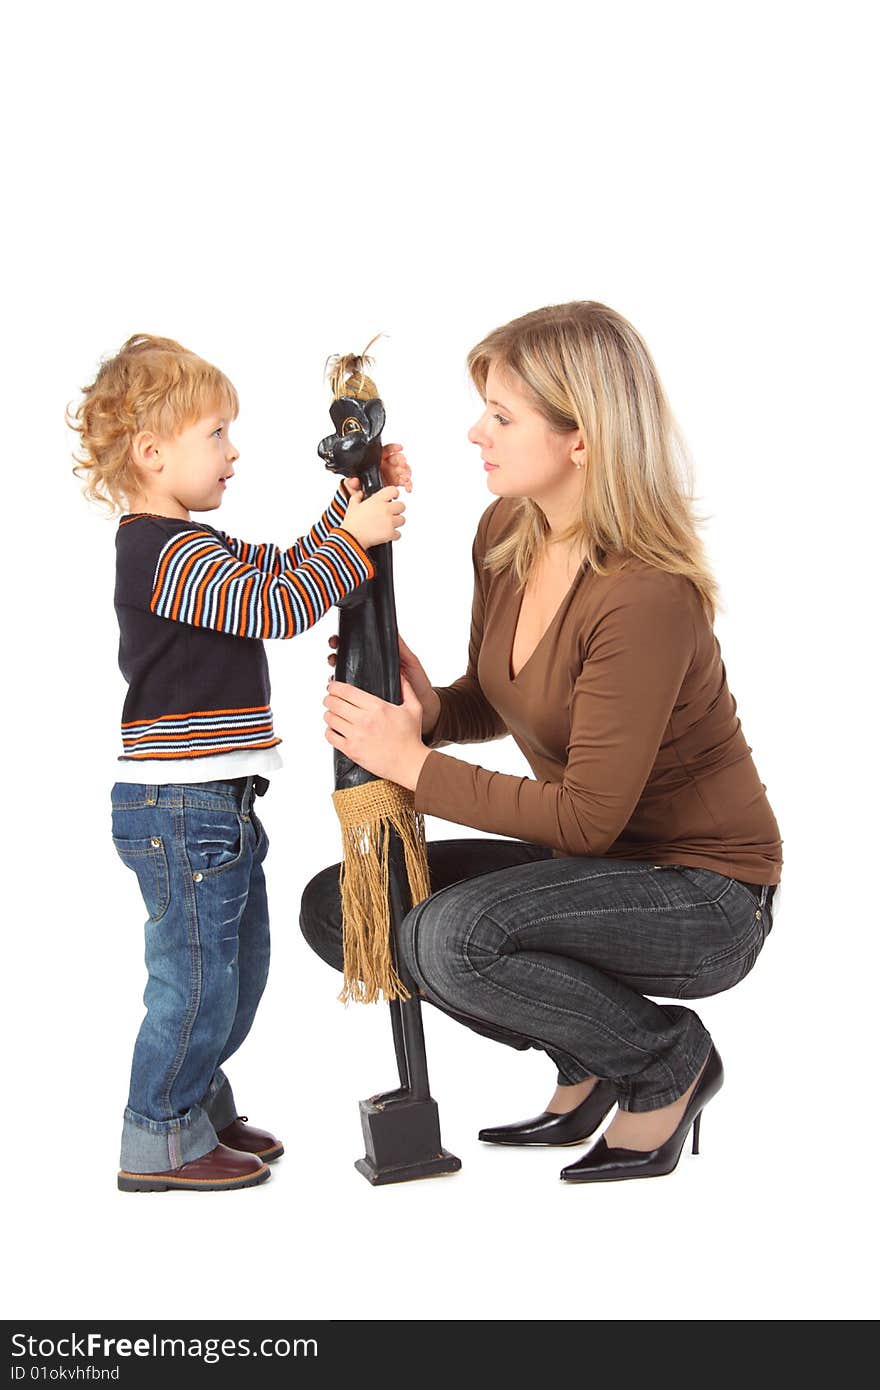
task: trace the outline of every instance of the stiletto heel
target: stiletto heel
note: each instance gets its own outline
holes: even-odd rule
[[[610,1147],[602,1136],[582,1159],[562,1170],[560,1176],[568,1182],[591,1182],[666,1175],[676,1167],[690,1131],[693,1126],[693,1153],[699,1153],[699,1139],[702,1110],[723,1085],[723,1066],[714,1044],[678,1125],[666,1141],[653,1150],[642,1151]]]

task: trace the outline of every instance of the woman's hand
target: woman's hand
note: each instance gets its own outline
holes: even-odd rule
[[[398,705],[383,700],[353,685],[332,680],[328,684],[328,693],[324,700],[326,729],[325,738],[355,763],[374,775],[414,791],[424,762],[431,752],[421,741],[422,707],[409,681],[401,675],[403,703]]]
[[[398,632],[401,680],[407,678],[422,708],[422,737],[430,737],[440,717],[441,711],[440,701],[420,661],[407,645]]]
[[[421,706],[423,714],[422,731],[425,736],[430,736],[440,715],[440,702],[420,661],[410,649],[398,632],[401,684],[404,677],[408,680]],[[336,664],[335,650],[339,642],[338,634],[332,634],[329,639],[330,652],[328,656],[328,662],[334,669]]]
[[[412,492],[412,475],[402,445],[394,443],[383,446],[380,464],[380,472],[383,484],[404,487],[407,491]],[[360,478],[354,477],[342,480],[347,491],[351,496],[361,488]]]

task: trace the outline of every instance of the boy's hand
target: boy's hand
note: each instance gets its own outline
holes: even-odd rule
[[[408,491],[412,492],[412,474],[401,445],[396,443],[383,446],[380,467],[380,474],[384,484],[403,487]],[[350,496],[361,488],[360,478],[355,477],[342,480]]]
[[[400,539],[400,527],[405,526],[405,503],[398,500],[399,490],[395,485],[387,485],[366,499],[361,487],[351,494],[340,528],[350,532],[364,549]]]

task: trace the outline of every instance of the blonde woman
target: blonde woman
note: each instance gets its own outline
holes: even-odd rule
[[[602,1137],[561,1177],[582,1182],[662,1175],[674,1169],[691,1129],[696,1153],[702,1110],[723,1084],[722,1064],[707,1029],[691,1007],[653,999],[691,1000],[730,989],[750,971],[770,930],[782,862],[780,833],[739,722],[713,627],[717,589],[696,530],[688,459],[650,353],[634,326],[602,303],[578,302],[533,311],[492,332],[469,352],[468,366],[485,408],[468,436],[479,451],[492,502],[480,518],[473,549],[475,579],[467,672],[449,687],[434,688],[415,654],[401,641],[404,700],[399,707],[331,679],[325,701],[326,739],[367,770],[414,790],[416,810],[507,838],[444,840],[428,844],[433,892],[403,919],[401,950],[426,999],[476,1030],[518,1048],[542,1048],[557,1067],[557,1088],[543,1112],[525,1121],[480,1131],[481,1140],[506,1144],[572,1144],[590,1139],[616,1104],[617,1110]],[[328,962],[342,968],[337,864],[314,877],[302,897],[301,927],[309,942]],[[535,778],[495,773],[437,750],[451,744],[489,741],[512,733]]]

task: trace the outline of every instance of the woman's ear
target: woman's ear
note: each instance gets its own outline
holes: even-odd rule
[[[571,451],[571,460],[578,469],[583,468],[586,460],[586,448],[582,436],[578,433],[577,440]]]

